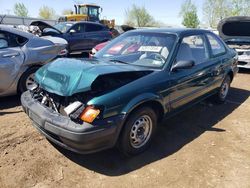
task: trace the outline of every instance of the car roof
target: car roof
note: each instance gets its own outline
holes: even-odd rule
[[[82,23],[89,24],[91,24],[103,26],[106,26],[100,23],[87,21],[68,21],[63,23],[75,24]]]
[[[130,31],[128,32],[140,32],[149,33],[153,32],[158,33],[162,33],[173,34],[179,36],[179,37],[185,35],[193,34],[196,35],[194,34],[209,33],[213,33],[208,30],[200,29],[181,28],[156,28],[154,29],[138,29]]]
[[[29,39],[34,37],[34,35],[30,33],[23,31],[20,30],[13,27],[14,26],[9,26],[0,24],[0,30],[12,33],[18,35],[20,35],[21,36]]]

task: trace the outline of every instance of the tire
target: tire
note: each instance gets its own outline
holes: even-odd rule
[[[155,132],[157,125],[157,116],[156,114],[151,108],[147,107],[143,107],[133,112],[132,113],[128,118],[125,124],[124,125],[122,132],[119,139],[118,147],[121,152],[126,156],[132,156],[141,153],[147,149],[151,142],[153,136]]]
[[[34,83],[34,76],[35,72],[40,68],[38,67],[34,67],[29,69],[25,72],[24,72],[19,81],[19,85],[18,90],[19,93],[22,93],[28,90],[27,86],[28,87],[30,84],[31,86],[33,81]]]
[[[218,92],[215,96],[215,98],[214,98],[216,103],[221,104],[225,102],[229,92],[231,81],[231,79],[229,75],[227,75],[223,81],[220,87]]]

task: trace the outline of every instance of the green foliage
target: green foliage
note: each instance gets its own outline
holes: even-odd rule
[[[193,4],[191,0],[186,0],[183,4],[181,8],[180,16],[184,17],[183,18],[182,24],[187,27],[190,28],[196,28],[198,27],[200,22],[199,21],[197,14],[197,9],[195,5],[196,4]]]
[[[39,15],[41,18],[48,19],[54,19],[56,17],[55,12],[55,10],[54,9],[47,6],[42,6],[39,10]]]
[[[14,8],[14,14],[17,16],[23,17],[27,17],[28,15],[28,10],[23,3],[15,3]]]
[[[203,15],[206,22],[210,27],[215,28],[216,28],[220,20],[221,20],[227,17],[236,16],[249,16],[250,14],[250,0],[205,0],[204,4],[203,5]]]
[[[73,12],[74,13],[71,9],[66,9],[62,11],[62,15],[69,15]]]
[[[125,24],[136,27],[151,27],[160,26],[161,23],[157,22],[148,12],[144,6],[140,7],[135,5],[133,5],[131,9],[128,9],[125,13],[125,14],[127,18]]]

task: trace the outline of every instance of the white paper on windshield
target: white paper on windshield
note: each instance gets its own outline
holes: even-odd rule
[[[163,47],[161,46],[141,46],[138,50],[138,51],[147,52],[160,52]]]

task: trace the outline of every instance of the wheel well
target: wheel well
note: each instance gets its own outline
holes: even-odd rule
[[[164,115],[164,111],[163,107],[160,102],[154,101],[149,101],[145,102],[137,106],[130,112],[128,113],[131,114],[138,109],[144,107],[148,107],[152,108],[155,112],[157,116],[158,121],[162,120],[162,119]],[[127,119],[129,116],[128,114],[128,116]]]
[[[42,66],[36,65],[31,65],[33,66],[29,66],[21,75],[18,81],[17,88],[17,92],[20,93],[20,82],[24,74],[29,70],[33,68],[39,68]]]

